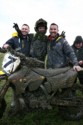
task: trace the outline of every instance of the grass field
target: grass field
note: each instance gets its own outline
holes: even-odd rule
[[[24,115],[24,114],[19,115],[21,116],[11,116],[11,114],[9,114],[10,104],[11,103],[12,91],[10,87],[8,91],[6,94],[5,98],[7,103],[7,107],[5,112],[2,118],[1,120],[0,118],[0,125],[83,125],[83,120],[73,121],[66,121],[61,118],[58,112],[58,108],[56,106],[54,109],[50,110],[38,110],[38,109],[34,111],[30,112],[26,112],[28,113]],[[3,55],[0,55],[0,60],[4,59],[3,58]],[[0,80],[0,88],[1,88],[3,84]],[[2,64],[0,61],[0,67],[1,69],[1,64]]]

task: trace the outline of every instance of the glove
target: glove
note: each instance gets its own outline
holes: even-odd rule
[[[21,30],[20,31],[19,27],[17,23],[14,23],[13,28],[15,28],[15,29],[18,33],[18,35],[22,40],[23,36]]]
[[[19,27],[17,23],[14,23],[13,28],[17,29],[15,30],[18,31],[19,29]]]

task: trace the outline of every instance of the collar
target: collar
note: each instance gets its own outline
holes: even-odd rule
[[[49,34],[48,39],[49,41],[53,41],[52,38],[51,34],[50,36]],[[59,36],[59,35],[58,33],[54,40],[57,40]]]

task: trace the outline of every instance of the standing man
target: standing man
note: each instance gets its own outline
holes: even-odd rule
[[[73,48],[75,53],[77,57],[79,66],[83,67],[83,40],[81,36],[76,36],[76,37],[72,46],[72,48]],[[78,72],[78,77],[81,85],[83,85],[83,71],[79,71],[81,72]]]
[[[57,24],[53,23],[50,25],[49,33],[50,31],[50,35],[48,37],[49,42],[48,47],[47,63],[47,65],[46,63],[48,69],[49,68],[59,68],[68,66],[68,59],[72,62],[73,68],[73,69],[78,71],[82,69],[80,68],[82,67],[78,66],[78,62],[74,52],[72,48],[68,43],[65,38],[61,37],[58,32],[59,31],[58,26]]]
[[[19,34],[17,36],[15,36],[9,39],[9,40],[3,45],[3,48],[7,48],[8,46],[11,46],[14,50],[21,52],[21,53],[25,54],[26,56],[30,56],[30,45],[31,45],[30,39],[29,39],[29,31],[30,31],[30,29],[29,26],[27,24],[24,24],[22,25],[20,33],[21,35],[19,36]],[[20,37],[21,36],[21,37]]]
[[[44,19],[40,18],[40,19],[36,21],[35,25],[35,29],[36,33],[34,34],[33,35],[32,43],[31,48],[31,55],[33,58],[37,58],[39,60],[44,61],[45,59],[45,57],[47,53],[47,36],[45,35],[47,30],[47,23]]]
[[[9,39],[3,46],[4,49],[5,47],[5,49],[9,47],[10,45],[12,48],[13,49],[24,54],[26,55],[24,56],[30,56],[30,49],[31,43],[29,33],[30,29],[28,25],[27,24],[23,24],[21,28],[21,31],[19,28],[17,24],[15,24],[15,26],[17,30],[17,37],[16,35]],[[12,82],[10,82],[10,86],[12,87],[14,95],[13,100],[11,104],[11,107],[14,107],[16,104],[16,91],[14,83],[13,85]],[[23,70],[20,70],[20,72],[24,73],[23,72]],[[18,72],[17,70],[18,74],[19,74],[19,70]],[[14,75],[13,76],[14,78]]]

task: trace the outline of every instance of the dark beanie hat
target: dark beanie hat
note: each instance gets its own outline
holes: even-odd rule
[[[76,43],[80,43],[83,42],[83,40],[81,36],[77,36],[75,39],[74,44]]]

